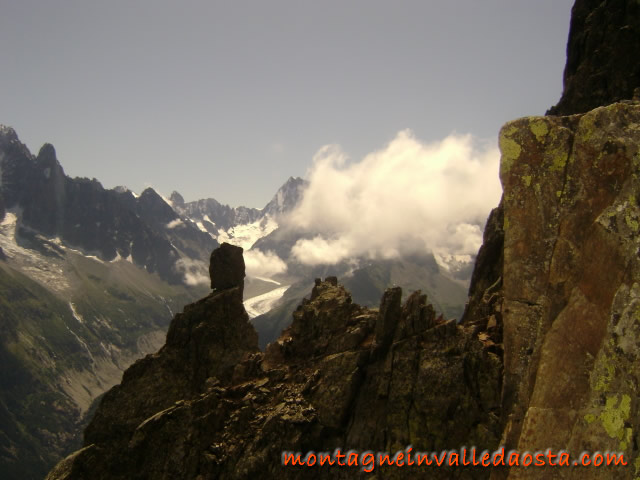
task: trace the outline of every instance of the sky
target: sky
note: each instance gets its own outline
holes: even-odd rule
[[[404,134],[426,149],[454,137],[495,144],[500,126],[509,120],[526,115],[541,115],[560,98],[571,5],[571,0],[287,0],[179,1],[155,0],[68,1],[0,0],[0,123],[14,127],[21,140],[35,153],[45,141],[53,144],[67,175],[97,178],[108,188],[123,184],[138,192],[151,185],[166,196],[176,189],[188,200],[210,197],[233,206],[263,207],[289,176],[314,176],[322,164],[318,159],[329,148],[340,150],[341,172],[352,175],[367,168],[353,167],[392,146]]]

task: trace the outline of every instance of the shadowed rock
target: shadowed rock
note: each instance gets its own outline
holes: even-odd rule
[[[211,281],[211,288],[218,291],[238,287],[242,290],[244,285],[245,267],[242,248],[226,243],[224,243],[212,252],[210,259],[210,265],[209,270]]]
[[[568,115],[576,113],[584,113],[594,108],[625,99],[631,99],[635,88],[640,87],[640,64],[638,60],[640,49],[640,3],[636,0],[577,0],[573,6],[571,23],[567,49],[567,60],[564,73],[564,88],[562,97],[556,106],[552,107],[548,113],[554,115]]]

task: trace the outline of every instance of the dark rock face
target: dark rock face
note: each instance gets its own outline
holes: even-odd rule
[[[499,398],[501,371],[499,358],[486,349],[474,331],[437,318],[419,291],[410,296],[403,306],[398,304],[397,291],[388,292],[390,307],[383,313],[355,305],[344,288],[332,280],[318,283],[309,299],[294,312],[294,322],[264,354],[257,351],[255,334],[246,320],[237,287],[215,292],[175,317],[163,350],[135,364],[124,376],[122,385],[107,394],[86,433],[85,448],[58,464],[48,479],[79,479],[90,472],[93,479],[140,478],[158,479],[181,478],[215,479],[262,478],[352,478],[359,469],[342,467],[336,468],[282,467],[281,451],[332,451],[337,448],[396,452],[412,444],[414,450],[431,450],[457,445],[497,446],[499,435]],[[408,469],[386,468],[383,478],[488,478],[489,470]],[[378,322],[392,327],[383,329],[388,339],[382,344],[375,341]]]
[[[149,219],[158,223],[166,224],[179,218],[175,211],[168,205],[156,191],[151,188],[146,188],[141,194],[137,200],[137,213],[143,218]]]
[[[503,198],[500,203],[491,213],[486,224],[483,237],[483,243],[478,254],[469,289],[469,298],[462,321],[470,321],[484,318],[492,314],[498,297],[492,298],[493,293],[499,295],[502,285],[504,232],[503,228],[504,216]]]
[[[242,293],[245,274],[245,266],[243,256],[243,248],[229,244],[225,242],[211,253],[209,270],[211,281],[211,288],[218,291],[234,288],[239,288]]]
[[[635,88],[640,87],[640,64],[638,53],[640,49],[640,3],[635,0],[576,0],[573,9],[567,51],[567,61],[564,74],[564,89],[562,97],[557,105],[547,112],[552,115],[567,115],[577,113],[584,113],[597,107],[625,99],[631,99]]]

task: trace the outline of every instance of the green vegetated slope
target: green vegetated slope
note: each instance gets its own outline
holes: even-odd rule
[[[53,462],[66,450],[77,445],[72,433],[79,416],[79,410],[70,399],[53,386],[58,375],[56,370],[81,365],[81,360],[77,342],[65,326],[73,320],[69,307],[38,284],[12,269],[0,264],[0,372],[0,468],[3,472],[3,478],[41,478]],[[29,466],[31,471],[25,471],[25,466]]]
[[[419,289],[428,296],[428,301],[433,304],[435,309],[446,318],[460,318],[464,310],[464,306],[467,299],[467,287],[465,283],[451,278],[443,274],[431,257],[396,260],[376,261],[354,271],[349,275],[339,277],[339,281],[350,291],[355,302],[364,306],[377,307],[385,289],[395,285],[402,287],[405,295]],[[293,311],[300,305],[302,299],[310,293],[313,283],[308,279],[293,284],[285,293],[275,308],[263,315],[256,317],[252,321],[259,335],[259,341],[261,349],[278,338],[283,329],[291,323]]]
[[[70,301],[46,288],[6,262],[0,262],[0,471],[3,479],[39,479],[67,452],[78,446],[85,412],[103,391],[120,381],[121,373],[134,359],[159,347],[164,341],[164,332],[174,312],[205,292],[170,285],[124,261],[106,264],[72,253],[66,253],[64,280],[69,282]]]

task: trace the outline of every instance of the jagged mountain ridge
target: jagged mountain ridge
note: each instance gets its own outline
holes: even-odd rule
[[[213,239],[188,222],[170,227],[171,222],[178,220],[178,216],[154,190],[148,188],[137,198],[129,191],[104,189],[98,181],[81,178],[72,179],[67,176],[57,159],[54,147],[49,144],[43,146],[37,156],[33,156],[19,140],[14,130],[4,126],[0,131],[0,151],[1,193],[5,211],[13,210],[17,217],[17,240],[41,244],[41,248],[47,249],[46,240],[59,239],[65,245],[106,261],[124,258],[172,283],[184,282],[184,271],[179,266],[179,259],[202,261],[217,244]]]
[[[194,222],[201,230],[210,233],[214,239],[229,240],[237,244],[241,243],[244,248],[251,248],[256,241],[275,230],[278,226],[278,219],[293,209],[298,203],[307,184],[306,180],[296,177],[290,177],[278,190],[272,199],[261,209],[245,207],[232,207],[221,204],[216,200],[212,198],[203,199],[185,203],[183,196],[174,190],[169,199],[176,212]]]

